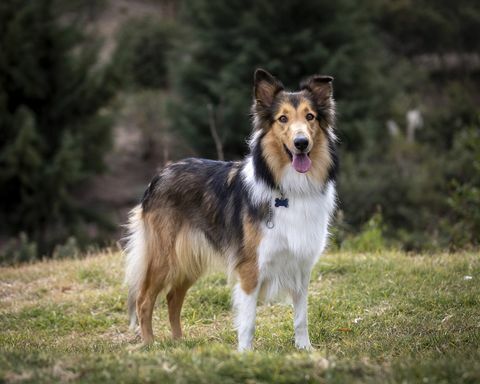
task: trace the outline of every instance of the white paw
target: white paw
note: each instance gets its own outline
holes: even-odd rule
[[[239,352],[246,352],[251,351],[253,350],[252,345],[238,345],[237,350]]]
[[[295,343],[295,347],[300,350],[311,351],[315,350],[315,348],[311,345],[310,341],[296,341]]]

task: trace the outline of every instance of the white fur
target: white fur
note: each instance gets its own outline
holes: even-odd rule
[[[295,346],[300,349],[306,349],[308,350],[312,348],[309,337],[308,332],[308,318],[307,293],[308,283],[310,275],[308,275],[303,282],[304,289],[300,291],[296,292],[292,292],[292,296],[294,309],[294,320],[295,342]]]
[[[326,187],[324,193],[306,194],[299,195],[284,193],[290,203],[288,207],[274,207],[272,220],[274,227],[270,229],[264,223],[262,227],[262,240],[258,249],[260,276],[262,291],[267,301],[274,299],[283,293],[299,292],[306,289],[303,282],[313,266],[325,248],[328,235],[328,223],[334,208],[335,190],[333,183],[329,183]],[[302,184],[298,184],[299,190],[303,191]]]
[[[311,349],[308,333],[307,316],[307,293],[311,270],[326,246],[328,235],[328,224],[335,207],[335,182],[329,182],[325,185],[320,185],[311,180],[308,175],[296,172],[291,165],[287,165],[282,178],[282,188],[289,205],[288,207],[274,207],[275,198],[280,197],[279,192],[271,190],[261,181],[255,178],[253,160],[249,158],[243,170],[243,176],[250,190],[250,197],[256,205],[268,202],[272,208],[272,215],[273,228],[268,228],[266,222],[262,224],[262,240],[258,249],[259,271],[259,279],[258,290],[250,295],[245,294],[238,286],[235,291],[234,300],[237,311],[236,323],[239,337],[239,349],[251,349],[255,318],[251,308],[255,306],[258,295],[268,301],[273,300],[284,294],[288,294],[292,296],[295,312],[294,324],[295,330],[295,343],[298,348]]]
[[[235,326],[237,330],[238,338],[238,350],[241,351],[251,350],[255,330],[256,312],[256,307],[259,288],[258,286],[251,294],[246,294],[241,288],[239,284],[234,287],[233,298],[235,314]]]
[[[253,203],[259,205],[263,203],[272,199],[273,195],[273,191],[268,187],[266,183],[261,180],[256,178],[254,169],[253,160],[251,156],[249,156],[246,161],[246,163],[241,172],[242,172],[244,179],[249,190],[249,196]]]
[[[129,287],[129,306],[130,328],[135,329],[137,322],[137,318],[134,305],[135,305],[135,301],[146,271],[145,254],[145,246],[146,242],[144,224],[141,215],[141,207],[139,206],[131,210],[130,214],[128,228],[128,234],[126,249],[126,263],[124,283]]]

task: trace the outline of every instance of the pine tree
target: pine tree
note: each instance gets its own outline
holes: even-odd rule
[[[176,76],[175,87],[179,101],[173,115],[176,127],[188,136],[202,155],[215,156],[213,140],[210,131],[213,124],[219,133],[228,157],[238,157],[245,149],[244,140],[250,129],[248,113],[251,97],[252,74],[256,67],[263,67],[278,77],[290,88],[296,88],[300,79],[305,76],[317,73],[334,75],[335,96],[339,100],[340,122],[343,146],[352,149],[358,148],[372,136],[381,139],[384,134],[384,124],[390,108],[392,98],[398,93],[401,83],[396,81],[397,73],[381,44],[363,8],[351,0],[328,1],[324,0],[307,0],[300,3],[294,0],[276,2],[270,1],[236,0],[227,2],[204,0],[195,0],[188,3],[182,13],[181,25],[189,26],[191,43],[182,45],[174,67]]]
[[[72,190],[90,175],[103,170],[103,155],[110,143],[110,121],[100,113],[112,95],[113,88],[108,76],[107,68],[99,68],[96,57],[96,46],[83,37],[74,27],[60,24],[51,0],[7,0],[0,3],[0,223],[0,230],[2,234],[15,235],[24,230],[29,237],[39,243],[40,252],[46,251],[53,241],[74,233],[82,219],[81,210],[72,195]]]

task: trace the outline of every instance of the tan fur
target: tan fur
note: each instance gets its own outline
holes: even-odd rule
[[[332,163],[332,159],[329,151],[327,138],[325,137],[325,133],[322,131],[314,137],[314,144],[310,153],[310,158],[312,161],[312,167],[310,171],[311,173],[310,177],[319,182],[323,183],[327,179],[329,170]]]
[[[308,173],[307,176],[322,184],[326,180],[332,160],[328,148],[328,141],[325,131],[319,126],[319,122],[316,119],[309,121],[305,118],[308,113],[316,114],[308,100],[303,99],[296,108],[286,100],[280,107],[274,123],[272,125],[262,141],[263,148],[266,160],[273,174],[276,183],[279,183],[285,168],[292,161],[282,145],[286,145],[290,152],[294,152],[294,146],[293,141],[295,137],[299,132],[295,123],[299,123],[306,124],[306,129],[300,132],[307,137],[311,143],[311,147],[309,156],[312,162],[312,167]],[[280,123],[277,119],[282,115],[288,116],[288,123],[284,124]]]
[[[168,306],[169,320],[171,325],[172,335],[173,339],[178,339],[182,337],[182,331],[180,318],[181,310],[185,297],[186,293],[193,283],[193,282],[189,280],[185,280],[185,281],[171,289],[167,295],[167,302]]]
[[[266,162],[268,163],[276,184],[280,184],[282,174],[285,167],[290,164],[290,160],[283,147],[282,140],[283,133],[278,129],[277,130],[271,129],[267,133],[261,143]]]
[[[170,271],[171,259],[174,257],[173,252],[173,235],[175,228],[175,222],[172,216],[162,215],[155,213],[143,214],[146,232],[146,271],[137,300],[137,314],[143,341],[146,344],[153,343],[152,315],[155,302],[158,295],[170,282]]]
[[[220,263],[221,257],[213,248],[209,243],[204,234],[199,231],[190,229],[188,225],[184,225],[176,237],[175,247],[176,281],[195,281],[204,273],[208,270],[214,268]]]
[[[256,287],[258,283],[258,259],[257,250],[261,240],[259,225],[252,220],[246,213],[243,219],[244,241],[241,253],[241,261],[237,266],[236,270],[238,275],[241,287],[245,293],[250,294]]]
[[[227,185],[230,186],[234,178],[237,174],[239,169],[238,167],[232,167],[232,168],[229,173],[227,179]]]
[[[164,290],[169,289],[167,299],[173,338],[179,338],[182,334],[180,323],[180,314],[185,295],[190,286],[208,269],[215,266],[221,258],[209,244],[203,233],[193,230],[187,225],[183,225],[173,212],[164,209],[143,215],[146,231],[146,271],[137,300],[137,314],[144,343],[149,344],[153,342],[152,315],[157,295]]]

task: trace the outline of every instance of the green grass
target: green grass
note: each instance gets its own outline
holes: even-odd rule
[[[409,255],[397,251],[373,254],[335,253],[322,257],[312,276],[309,304],[310,333],[316,352],[297,352],[293,345],[292,308],[286,304],[259,306],[254,352],[242,354],[235,352],[235,335],[232,325],[230,293],[225,277],[218,275],[205,278],[194,286],[187,297],[183,313],[185,339],[180,342],[170,341],[164,299],[160,299],[154,316],[155,344],[147,349],[135,349],[138,341],[128,329],[125,309],[126,291],[122,284],[122,256],[118,253],[104,253],[81,260],[42,262],[21,267],[0,269],[0,382],[98,382],[133,383],[137,382],[186,383],[291,383],[304,382],[353,383],[479,383],[480,377],[480,253]]]

